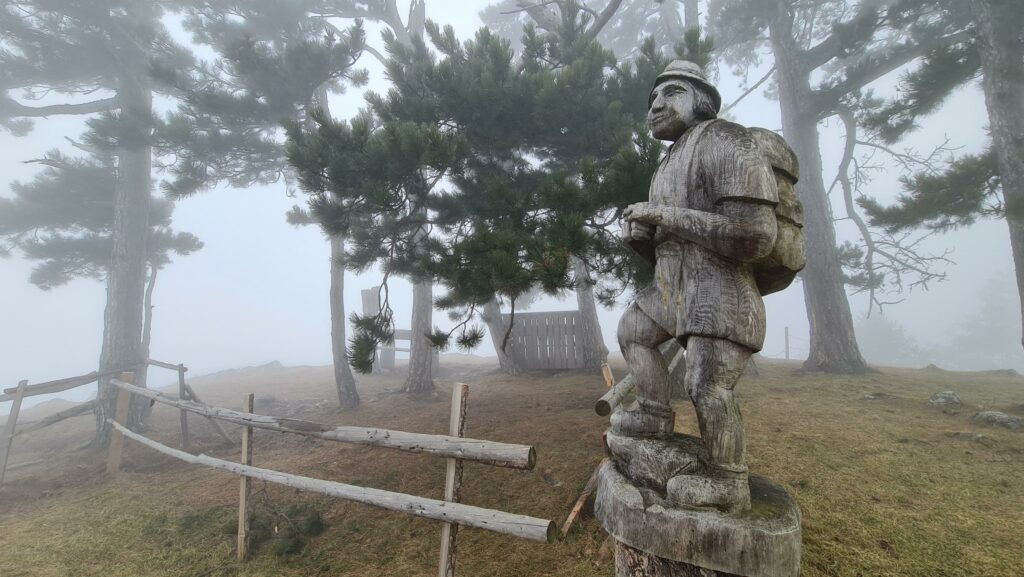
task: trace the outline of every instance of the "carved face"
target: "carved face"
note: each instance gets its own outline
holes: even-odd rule
[[[678,139],[686,129],[698,123],[693,86],[684,80],[669,79],[657,85],[652,92],[649,101],[648,122],[652,135],[659,140],[674,141]]]

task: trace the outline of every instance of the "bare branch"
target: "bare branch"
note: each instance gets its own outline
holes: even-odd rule
[[[776,67],[774,64],[771,69],[759,80],[734,101],[720,111],[720,114],[724,114],[733,108],[769,79],[774,74]]]

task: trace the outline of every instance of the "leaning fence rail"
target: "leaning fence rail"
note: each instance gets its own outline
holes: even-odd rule
[[[189,463],[198,464],[307,491],[319,493],[439,521],[478,528],[527,539],[553,543],[556,529],[552,521],[451,502],[441,501],[377,489],[362,487],[290,474],[277,471],[244,465],[203,455],[194,455],[161,444],[137,434],[111,420],[111,424],[125,436],[157,451]]]
[[[456,532],[460,525],[551,544],[557,535],[556,525],[549,520],[462,504],[460,494],[463,461],[470,460],[510,468],[531,469],[535,466],[535,450],[529,446],[462,438],[466,413],[467,385],[457,384],[453,392],[450,435],[433,435],[354,427],[337,427],[316,423],[252,413],[252,394],[248,396],[245,405],[249,413],[169,397],[132,384],[133,375],[127,372],[119,379],[111,379],[111,384],[118,388],[118,407],[127,407],[133,394],[186,411],[244,426],[242,464],[172,448],[125,428],[126,411],[118,411],[114,419],[107,419],[113,429],[108,457],[108,474],[119,472],[123,439],[128,438],[157,451],[185,462],[227,471],[242,476],[239,504],[238,560],[246,558],[249,510],[247,479],[253,478],[443,522],[441,551],[439,559],[439,577],[455,577]],[[426,453],[447,458],[447,463],[444,501],[313,478],[251,466],[251,433],[256,428],[315,437],[327,440],[371,445],[405,451]]]
[[[535,450],[532,446],[496,442],[452,436],[413,433],[383,429],[346,426],[335,426],[293,419],[242,412],[195,402],[178,400],[154,391],[113,379],[111,385],[154,401],[211,418],[236,424],[255,428],[319,438],[326,440],[375,446],[409,452],[421,452],[443,457],[463,459],[499,466],[520,469],[533,469],[536,459]]]

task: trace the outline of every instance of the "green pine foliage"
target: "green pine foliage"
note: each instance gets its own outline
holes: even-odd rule
[[[452,29],[426,23],[427,37],[404,44],[387,34],[387,73],[393,84],[388,93],[368,95],[369,110],[348,122],[339,122],[314,113],[312,129],[297,122],[289,124],[289,159],[310,199],[310,212],[328,231],[351,238],[350,267],[358,271],[377,263],[386,274],[432,278],[446,289],[434,305],[463,321],[451,332],[435,331],[429,337],[436,347],[448,347],[453,334],[460,348],[474,347],[483,338],[483,330],[469,322],[495,296],[513,305],[538,288],[552,295],[575,287],[571,259],[579,257],[602,282],[597,293],[606,301],[621,293],[625,284],[650,273],[617,238],[618,221],[625,206],[644,199],[662,148],[645,134],[646,95],[666,60],[647,42],[644,58],[617,68],[615,56],[588,37],[584,13],[569,6],[555,31],[525,28],[522,55],[515,55],[509,42],[482,28],[472,39],[460,43]],[[364,371],[371,365],[373,345],[387,339],[386,323],[374,318],[356,318],[350,353],[354,367]]]
[[[113,245],[112,236],[116,179],[112,156],[94,156],[83,158],[66,157],[58,151],[52,151],[37,162],[45,167],[28,183],[12,183],[13,198],[0,198],[0,238],[4,238],[3,255],[7,256],[18,250],[26,259],[37,262],[28,280],[42,289],[47,290],[66,284],[77,278],[106,279]],[[191,233],[175,232],[170,228],[173,206],[170,201],[153,199],[149,213],[150,233],[147,240],[148,262],[152,268],[162,268],[171,262],[173,255],[186,256],[202,248],[202,242]]]
[[[1001,187],[997,164],[994,152],[989,150],[980,155],[966,155],[950,162],[946,170],[938,173],[922,172],[901,180],[904,191],[892,206],[883,206],[874,198],[864,197],[857,200],[872,224],[891,232],[922,228],[943,232],[974,224],[978,218],[1001,218],[1006,215],[1000,192]]]
[[[366,83],[366,71],[355,67],[365,48],[365,33],[360,20],[342,30],[322,16],[323,3],[311,0],[237,2],[226,0],[210,0],[188,3],[183,24],[196,44],[213,51],[216,57],[200,63],[187,74],[160,66],[155,73],[175,88],[182,101],[161,127],[161,136],[176,156],[176,162],[168,168],[163,192],[174,198],[187,196],[224,182],[238,188],[290,179],[283,143],[282,124],[288,121],[307,121],[311,109],[324,104],[318,98]]]

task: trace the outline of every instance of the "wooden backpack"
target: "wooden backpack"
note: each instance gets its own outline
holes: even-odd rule
[[[782,136],[770,130],[756,127],[748,129],[772,168],[775,176],[779,201],[775,208],[778,231],[776,242],[770,255],[754,264],[754,276],[759,291],[763,296],[787,288],[806,264],[806,247],[803,233],[804,213],[794,187],[799,178],[799,164],[794,152]]]

